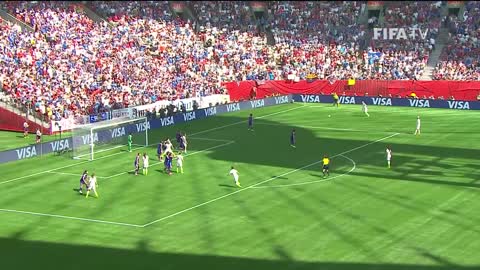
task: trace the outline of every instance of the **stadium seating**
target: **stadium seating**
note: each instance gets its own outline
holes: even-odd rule
[[[480,46],[478,40],[480,36],[480,3],[475,1],[470,1],[466,3],[463,19],[458,18],[455,16],[449,16],[448,25],[450,33],[450,42],[445,48],[441,56],[442,61],[439,62],[434,72],[434,79],[441,80],[480,80]]]
[[[82,7],[72,2],[19,2],[7,1],[0,4],[17,18],[33,28],[33,32],[25,32],[10,23],[2,23],[0,37],[0,79],[4,92],[17,103],[28,104],[50,119],[95,113],[110,109],[146,104],[160,100],[168,100],[226,92],[221,82],[252,80],[311,80],[315,79],[342,80],[350,78],[388,80],[420,79],[434,45],[442,20],[439,2],[396,3],[390,2],[385,11],[384,27],[401,26],[416,26],[430,29],[427,41],[372,41],[365,51],[361,49],[369,39],[365,25],[358,23],[362,2],[275,1],[268,3],[265,23],[271,31],[274,42],[267,43],[267,33],[260,31],[248,1],[214,1],[192,2],[190,6],[195,9],[196,21],[185,21],[173,15],[167,1],[142,1],[138,2],[102,1],[90,2],[87,6],[111,22],[94,22],[83,13]],[[478,2],[468,2],[466,12],[466,21],[451,18],[452,41],[434,73],[434,79],[480,79],[477,67],[479,61],[478,28],[480,15]]]

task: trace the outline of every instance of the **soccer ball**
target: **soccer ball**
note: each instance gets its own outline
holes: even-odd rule
[[[331,116],[332,115],[328,115],[329,119]]]

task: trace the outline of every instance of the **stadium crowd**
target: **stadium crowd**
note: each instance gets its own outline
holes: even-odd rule
[[[480,2],[472,1],[468,1],[465,5],[465,10],[463,15],[463,19],[452,15],[448,17],[447,24],[449,28],[450,39],[450,43],[445,46],[445,50],[442,52],[441,61],[437,65],[433,75],[435,80],[480,80],[480,46],[479,42],[480,34]]]
[[[29,104],[38,112],[52,119],[100,112],[106,110],[146,104],[157,101],[225,93],[222,82],[247,80],[314,79],[419,79],[428,59],[428,55],[435,47],[435,40],[441,21],[438,2],[421,2],[390,7],[386,10],[385,25],[390,26],[396,23],[430,28],[428,40],[402,43],[374,42],[362,52],[361,48],[367,40],[367,28],[356,23],[365,3],[357,2],[318,2],[276,1],[269,3],[265,24],[272,29],[274,44],[268,43],[267,35],[258,29],[255,17],[246,2],[211,1],[192,2],[198,21],[191,22],[173,16],[166,1],[142,1],[138,2],[96,1],[89,3],[89,7],[108,20],[97,24],[85,15],[81,6],[67,2],[8,2],[0,3],[2,7],[35,30],[30,32],[8,22],[0,23],[0,85],[5,93],[18,102]],[[453,41],[472,51],[478,50],[478,4],[470,4],[465,22],[451,20],[459,37]],[[448,74],[462,72],[461,64],[446,64],[444,69],[437,69],[435,75]],[[478,58],[472,60],[469,66],[478,63]],[[460,51],[456,46],[451,52]]]

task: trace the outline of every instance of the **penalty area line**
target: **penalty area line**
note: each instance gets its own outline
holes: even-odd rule
[[[204,138],[202,137],[189,137],[189,139],[198,140],[208,141],[221,142],[234,142],[233,140],[221,139]]]
[[[0,186],[1,185],[8,183],[17,181],[31,177],[39,175],[53,172],[59,170],[72,167],[91,162],[93,162],[89,160],[84,161],[71,164],[52,169],[39,172],[24,176],[0,182]],[[103,156],[94,160],[94,161],[99,160],[118,155],[123,154],[125,154],[125,152],[120,152],[118,153],[111,154],[109,155]],[[144,146],[144,147],[135,148],[135,150],[147,147],[148,146]]]
[[[9,209],[1,209],[0,207],[0,212],[13,213],[21,214],[25,214],[39,216],[51,217],[58,218],[89,222],[100,223],[112,225],[126,226],[131,227],[141,228],[144,226],[142,225],[133,224],[127,223],[117,222],[101,220],[85,218],[67,216],[61,215],[42,213],[26,211],[17,210]]]
[[[191,136],[197,135],[221,129],[232,126],[237,125],[244,123],[247,123],[244,121],[241,121],[237,122],[225,125],[218,127],[213,128],[206,130],[193,133],[189,135]],[[275,115],[276,115],[299,109],[301,109],[307,107],[306,105],[302,105],[302,106],[295,107],[290,109],[284,110],[277,112],[268,114],[261,116],[255,118],[257,119],[261,119]]]
[[[257,183],[227,194],[218,197],[196,205],[177,212],[158,219],[150,222],[143,225],[143,228],[165,220],[179,215],[186,212],[190,211],[203,206],[231,196],[249,189],[274,180],[287,175],[291,174],[309,167],[313,166],[322,162],[322,160],[320,160],[301,167],[270,178]],[[335,155],[331,158],[349,153],[368,146],[387,139],[391,138],[400,134],[401,133],[394,133],[394,134],[384,137],[368,143],[351,149]]]
[[[337,178],[348,175],[349,174],[356,169],[356,164],[354,160],[350,158],[343,155],[337,155],[349,160],[353,165],[351,169],[349,171],[342,174],[331,177],[329,177],[326,179],[317,180],[304,182],[288,184],[274,185],[261,186],[249,187],[252,188],[258,189],[265,188],[279,188],[295,186],[305,185],[323,182],[330,181],[336,178]]]
[[[76,176],[80,177],[83,175],[79,174],[69,173],[62,172],[50,171],[46,173],[57,174],[63,175]],[[108,178],[106,177],[96,176],[98,177],[96,178],[103,179]]]
[[[62,169],[80,165],[91,162],[93,162],[89,160],[84,161],[73,164],[71,164],[64,166],[27,175],[7,180],[0,182],[0,185],[6,184],[8,183],[17,181],[31,177],[43,174]],[[236,125],[246,122],[244,121],[240,121],[235,123],[225,125],[189,134],[191,136],[206,133],[217,130]],[[278,112],[272,113],[258,117],[257,119],[259,119],[295,110],[307,107],[305,103],[304,105],[289,109],[280,111]],[[107,158],[126,153],[124,152],[120,152],[112,154],[103,156],[94,160],[94,161]],[[137,148],[131,150],[136,150],[147,147],[152,146],[157,144],[150,144],[150,145]],[[105,177],[108,178],[110,177]]]
[[[234,141],[228,141],[228,142],[215,146],[191,153],[184,155],[185,157],[190,156],[201,153],[218,148],[229,145],[234,143]],[[116,177],[122,175],[127,174],[131,172],[134,172],[134,170],[130,170],[130,171],[123,172],[113,175],[107,177],[103,177],[104,179],[108,179]],[[161,164],[164,162],[156,162],[149,166],[151,167],[155,166],[159,164]]]

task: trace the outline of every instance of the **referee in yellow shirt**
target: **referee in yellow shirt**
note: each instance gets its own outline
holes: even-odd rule
[[[330,160],[327,155],[324,155],[322,162],[323,162],[323,177],[326,178],[326,176],[329,176],[329,168]]]
[[[334,100],[333,106],[337,106],[338,108],[339,104],[339,98],[336,92],[334,92],[333,91],[332,96]]]

